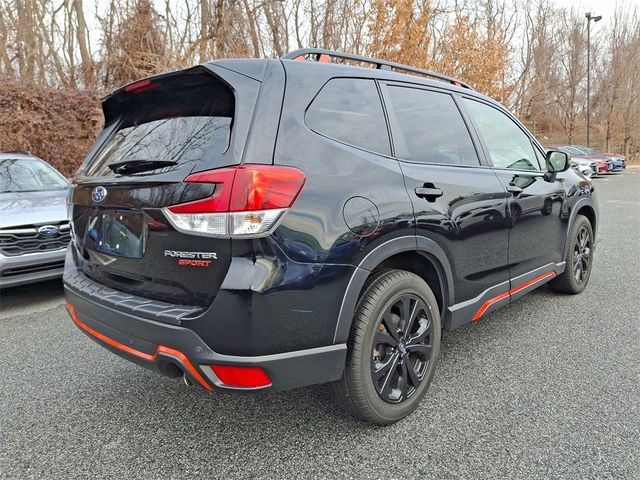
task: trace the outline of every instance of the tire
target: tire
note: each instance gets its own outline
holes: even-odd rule
[[[578,214],[575,219],[570,231],[569,236],[570,241],[565,258],[566,266],[564,272],[549,283],[550,288],[554,291],[562,293],[575,294],[581,293],[587,286],[591,273],[593,261],[593,243],[594,239],[592,226],[589,221],[585,216]],[[585,246],[582,244],[584,240],[583,234],[587,234]],[[582,274],[577,273],[580,269]]]
[[[358,302],[348,342],[347,360],[342,378],[333,384],[333,392],[339,404],[355,417],[361,420],[380,425],[388,425],[404,418],[415,410],[431,384],[440,352],[441,336],[441,320],[435,296],[424,280],[410,272],[399,270],[386,270],[374,274],[365,287]]]
[[[511,226],[513,227],[518,221],[522,213],[522,209],[518,204],[514,203],[512,203],[510,208],[510,212],[509,221]]]

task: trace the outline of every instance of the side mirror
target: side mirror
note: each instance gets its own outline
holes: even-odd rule
[[[553,174],[566,171],[570,166],[569,162],[569,158],[567,154],[563,152],[557,151],[547,151],[546,160],[546,166],[549,173]]]

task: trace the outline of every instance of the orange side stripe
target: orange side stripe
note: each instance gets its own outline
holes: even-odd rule
[[[550,271],[536,278],[517,287],[516,287],[510,291],[510,294],[513,294],[543,280],[549,277],[553,278],[554,277],[556,276],[555,272],[551,271]]]
[[[473,317],[472,321],[478,320],[486,311],[490,306],[499,301],[524,289],[549,277],[556,277],[556,272],[551,271],[544,274],[514,288],[508,291],[498,295],[486,301],[480,308]]]
[[[147,354],[126,345],[120,343],[115,340],[100,333],[85,324],[78,319],[73,304],[67,303],[66,305],[75,324],[93,336],[110,345],[142,359],[149,361],[154,361],[157,356],[157,352],[153,355]]]
[[[66,306],[70,314],[72,319],[77,326],[98,339],[112,346],[144,360],[154,362],[160,353],[172,356],[178,359],[206,390],[211,391],[212,388],[194,367],[188,358],[180,351],[161,345],[159,345],[153,355],[148,354],[123,344],[111,338],[104,335],[88,326],[78,319],[73,305],[67,302]]]
[[[508,291],[501,294],[486,301],[476,313],[472,319],[472,321],[478,320],[485,312],[490,306],[499,301],[510,296],[510,292]]]

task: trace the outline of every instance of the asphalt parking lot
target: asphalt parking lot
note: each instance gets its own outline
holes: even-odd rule
[[[590,285],[582,296],[557,296],[544,287],[475,323],[446,334],[434,384],[416,414],[388,428],[372,427],[350,419],[336,407],[324,386],[259,396],[212,394],[151,373],[111,354],[83,335],[67,317],[58,281],[2,292],[0,315],[0,478],[13,478],[419,478],[640,478],[640,171],[631,168],[622,174],[595,179],[601,210],[598,245]]]

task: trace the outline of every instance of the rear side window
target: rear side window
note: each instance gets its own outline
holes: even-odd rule
[[[138,90],[121,92],[106,102],[105,115],[117,123],[116,131],[111,134],[85,169],[86,176],[104,176],[113,175],[108,166],[114,163],[142,160],[149,161],[172,161],[180,164],[205,160],[209,162],[224,153],[228,148],[234,111],[234,94],[228,87],[211,75],[204,73],[177,75],[151,82]]]
[[[449,94],[407,87],[389,86],[388,91],[392,111],[398,131],[393,131],[397,157],[414,162],[459,165],[479,165],[479,161],[469,133],[461,115],[453,99]]]
[[[390,155],[390,144],[383,111],[378,91],[374,81],[365,79],[337,78],[329,81],[315,98],[306,113],[305,120],[308,126],[315,132],[347,144],[385,155]]]

